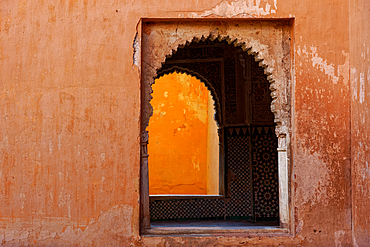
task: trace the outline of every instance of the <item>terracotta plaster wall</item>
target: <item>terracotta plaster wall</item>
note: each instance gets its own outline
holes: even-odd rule
[[[370,128],[369,124],[370,118],[370,5],[369,1],[351,1],[350,46],[350,59],[351,99],[352,103],[351,112],[351,143],[352,179],[353,201],[353,240],[354,246],[370,246],[370,215],[369,211],[370,205],[370,167]]]
[[[91,244],[96,246],[115,243],[127,244],[138,229],[139,153],[140,90],[139,75],[132,67],[132,41],[135,35],[137,18],[130,23],[129,8],[124,3],[83,1],[0,1],[0,196],[0,242],[6,245],[56,245]]]
[[[211,246],[249,244],[264,246],[350,246],[351,242],[350,89],[349,75],[350,57],[356,58],[364,52],[368,61],[367,50],[354,51],[369,40],[359,24],[350,24],[357,28],[360,41],[349,40],[349,17],[365,20],[366,12],[357,17],[350,10],[360,8],[365,1],[350,6],[348,1],[320,0],[300,1],[280,0],[242,1],[180,1],[176,0],[98,1],[5,0],[0,2],[0,186],[0,239],[4,245],[50,245],[141,246]],[[245,235],[194,237],[163,237],[139,236],[140,106],[140,54],[138,47],[133,60],[133,43],[140,18],[210,18],[295,18],[292,27],[292,51],[294,71],[292,86],[292,119],[291,180],[292,232],[290,236]],[[366,154],[358,154],[366,143],[366,132],[369,128],[362,119],[368,117],[367,96],[355,98],[352,91],[352,132],[359,132],[353,138],[352,154],[353,162],[352,177],[356,178],[355,203],[354,237],[360,247],[369,231],[367,221],[360,219],[367,208],[367,202],[361,202],[362,194],[370,193],[365,186],[368,180]],[[366,65],[361,59],[353,65],[359,75],[351,74],[351,83],[357,78],[360,93],[361,72],[364,76],[364,88],[368,83]]]
[[[350,183],[351,179],[350,166],[350,105],[349,82],[349,35],[348,4],[343,1],[337,2],[324,1],[320,2],[312,2],[312,5],[300,8],[306,16],[296,15],[295,28],[295,68],[293,134],[294,138],[293,151],[293,160],[292,189],[293,189],[295,232],[302,240],[302,245],[340,246],[349,246],[351,242],[351,196]]]

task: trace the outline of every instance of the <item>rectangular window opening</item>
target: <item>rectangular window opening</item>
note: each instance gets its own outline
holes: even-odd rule
[[[142,164],[141,177],[142,181],[141,230],[143,234],[161,235],[172,234],[231,234],[235,233],[258,234],[287,234],[288,211],[287,196],[287,143],[285,135],[276,136],[277,128],[270,107],[272,103],[270,84],[259,63],[239,46],[231,46],[226,39],[206,39],[192,42],[173,51],[156,71],[157,76],[154,83],[143,81],[143,113]],[[167,28],[171,23],[144,23],[143,29],[160,28],[162,24]],[[150,50],[144,49],[142,55],[153,58],[157,48],[154,44]],[[148,35],[143,41],[148,47],[159,39]],[[153,74],[153,68],[143,63],[143,74]],[[166,39],[165,35],[158,40]]]

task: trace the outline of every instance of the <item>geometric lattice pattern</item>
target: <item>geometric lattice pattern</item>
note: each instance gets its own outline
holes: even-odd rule
[[[237,105],[236,79],[235,70],[235,62],[233,58],[228,58],[226,59],[225,60],[225,64],[224,69],[225,77],[224,75],[225,81],[225,123],[228,124],[232,124],[237,123],[238,118]]]
[[[277,147],[277,140],[273,126],[249,127],[225,128],[226,152],[226,197],[223,199],[206,199],[202,198],[194,199],[175,199],[159,200],[150,202],[150,214],[151,220],[192,219],[210,219],[214,218],[239,219],[244,219],[253,218],[253,213],[257,220],[273,218],[277,218],[279,210],[278,205],[278,178]],[[252,171],[253,173],[253,183],[252,180]],[[250,162],[251,156],[253,162]]]
[[[272,99],[271,97],[269,88],[270,84],[268,81],[263,68],[261,68],[257,62],[252,62],[252,72],[251,85],[252,95],[251,99],[252,113],[252,121],[254,124],[263,125],[273,123],[274,119],[274,116],[270,109]]]
[[[198,198],[200,199],[162,200],[158,201],[150,202],[150,214],[151,220],[178,219],[191,219],[214,218],[219,218],[224,216],[224,201],[217,199],[206,199]]]
[[[228,216],[232,216],[236,217],[241,216],[252,216],[252,200],[251,177],[250,146],[250,141],[249,128],[226,128],[226,140],[227,144],[226,149],[226,157],[227,177],[228,185],[226,189],[226,195],[230,200],[227,205],[227,210]]]
[[[277,139],[272,127],[268,128],[264,127],[254,128],[252,141],[253,151],[253,178],[254,196],[255,218],[277,218],[279,215],[279,207],[278,170]]]

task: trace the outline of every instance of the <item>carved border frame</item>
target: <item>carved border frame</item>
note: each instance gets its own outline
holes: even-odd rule
[[[141,42],[141,67],[141,74],[141,154],[141,232],[150,228],[149,207],[148,166],[147,144],[148,140],[148,132],[146,131],[152,111],[150,103],[152,90],[151,86],[157,76],[157,72],[165,62],[166,57],[171,56],[177,49],[206,38],[225,40],[230,44],[240,47],[250,55],[253,55],[255,59],[264,70],[270,85],[272,99],[271,110],[274,114],[276,126],[275,130],[278,138],[279,205],[280,225],[287,232],[292,232],[293,227],[290,183],[291,179],[291,137],[292,91],[293,71],[292,62],[293,58],[292,33],[292,27],[293,19],[279,19],[271,20],[251,19],[237,20],[233,19],[211,20],[202,20],[197,22],[193,20],[157,20],[149,19],[143,20],[141,34],[138,41],[135,36],[134,47],[134,61],[137,50],[137,42]]]

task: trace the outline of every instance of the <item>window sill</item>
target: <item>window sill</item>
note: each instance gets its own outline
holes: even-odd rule
[[[270,235],[273,234],[284,235],[288,235],[289,231],[287,229],[276,227],[268,227],[248,228],[250,227],[240,228],[219,227],[211,228],[213,227],[196,228],[186,229],[188,228],[157,227],[153,227],[145,230],[144,235],[210,235],[214,234],[221,235],[227,235],[244,234],[253,235],[266,234]]]
[[[211,235],[209,234],[226,235],[245,234],[252,235],[267,234],[288,235],[289,233],[288,229],[284,228],[274,225],[262,223],[244,223],[237,221],[216,222],[214,221],[187,221],[183,222],[151,222],[151,228],[145,230],[144,235],[190,235]]]

